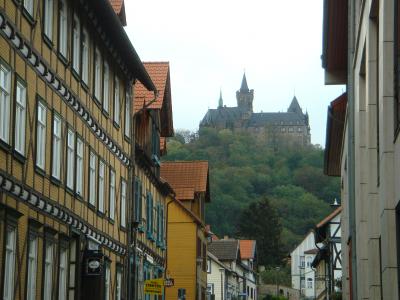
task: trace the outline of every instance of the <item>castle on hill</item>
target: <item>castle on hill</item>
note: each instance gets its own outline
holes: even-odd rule
[[[248,88],[246,77],[244,73],[240,89],[236,93],[237,107],[226,107],[223,103],[222,94],[220,94],[219,103],[217,109],[209,109],[200,123],[200,128],[205,127],[215,128],[219,130],[226,129],[230,129],[237,132],[244,131],[252,134],[263,140],[268,144],[275,146],[293,145],[298,146],[308,146],[311,142],[311,138],[308,113],[303,113],[296,97],[293,98],[287,112],[263,112],[257,113],[253,112],[253,108],[254,90]]]

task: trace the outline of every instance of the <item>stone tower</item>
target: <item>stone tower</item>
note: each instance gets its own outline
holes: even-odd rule
[[[239,108],[243,111],[244,116],[246,116],[250,117],[253,112],[253,106],[254,90],[249,90],[247,83],[246,77],[245,73],[244,73],[240,89],[236,92],[237,104]]]

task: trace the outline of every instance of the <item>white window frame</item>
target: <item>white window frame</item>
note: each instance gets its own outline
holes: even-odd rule
[[[68,258],[67,249],[65,248],[60,247],[59,262],[59,276],[58,281],[59,279],[58,286],[58,300],[66,300],[67,298],[67,285],[68,265]]]
[[[126,226],[126,209],[127,185],[125,181],[123,180],[121,180],[121,184],[120,203],[121,206],[120,211],[120,220],[121,226],[125,228]]]
[[[74,190],[74,184],[75,164],[74,166],[75,158],[75,135],[74,131],[70,128],[68,128],[67,133],[67,163],[66,170],[67,168],[66,180],[66,184],[69,189]]]
[[[26,294],[27,296],[27,300],[35,300],[36,298],[36,287],[37,273],[38,255],[37,251],[38,247],[38,237],[36,236],[30,236],[29,239],[28,253],[27,280],[27,290]]]
[[[110,69],[108,63],[105,61],[104,60],[103,71],[104,76],[103,83],[103,108],[108,114],[109,110],[109,106],[110,92]]]
[[[100,50],[97,48],[96,47],[95,54],[95,60],[94,79],[94,94],[95,98],[99,101],[101,101],[101,67],[102,63]]]
[[[116,75],[114,83],[114,121],[118,126],[120,123],[120,85],[118,77]]]
[[[53,119],[53,146],[52,144],[53,149],[52,154],[52,176],[57,179],[60,180],[61,176],[61,143],[62,135],[61,137],[62,127],[62,121],[59,115],[54,114]]]
[[[104,206],[105,186],[105,171],[106,167],[105,163],[101,160],[99,160],[99,176],[98,187],[99,191],[98,192],[98,210],[102,213],[104,213]]]
[[[82,31],[82,74],[81,74],[83,82],[86,84],[88,84],[89,80],[89,36],[86,28],[85,27]]]
[[[113,220],[115,219],[115,209],[116,191],[116,178],[115,171],[111,170],[110,173],[110,197],[109,202],[110,200],[109,215],[110,219]]]
[[[89,204],[93,205],[94,207],[96,204],[96,164],[97,158],[95,153],[91,152],[90,151],[89,171]]]
[[[307,289],[312,289],[313,287],[313,282],[312,278],[307,278]]]
[[[122,270],[119,268],[117,268],[116,281],[116,300],[121,300],[122,282]]]
[[[44,26],[43,30],[46,37],[51,41],[52,41],[53,27],[53,1],[55,0],[44,0],[44,7],[43,28]]]
[[[125,136],[129,138],[130,136],[130,106],[131,100],[130,95],[127,91],[126,95],[125,106]]]
[[[15,120],[15,150],[22,155],[25,155],[25,135],[26,113],[26,87],[24,83],[17,79],[16,84],[16,97]]]
[[[105,263],[105,291],[104,289],[105,295],[105,300],[110,300],[110,289],[111,291],[110,284],[110,267],[109,263]]]
[[[16,251],[16,239],[17,237],[16,228],[11,226],[6,228],[5,245],[5,261],[3,284],[4,288],[3,289],[3,300],[13,300],[14,298],[15,271],[16,271],[15,267]]]
[[[45,163],[46,155],[45,157],[46,151],[45,152],[46,146],[46,133],[47,109],[45,105],[40,101],[39,100],[37,107],[37,125],[36,148],[36,166],[37,166],[42,169],[45,170]]]
[[[67,58],[68,42],[68,8],[66,0],[59,0],[59,51],[64,58]]]
[[[54,258],[54,245],[52,242],[46,241],[45,250],[44,269],[44,273],[43,294],[43,300],[51,300],[52,298],[53,280]]]
[[[84,149],[84,145],[83,141],[79,138],[77,138],[76,153],[76,192],[79,196],[83,197],[83,171]]]
[[[11,82],[11,72],[9,68],[4,64],[0,62],[0,139],[5,142],[9,144],[10,120],[10,104]]]
[[[74,70],[78,73],[79,73],[80,69],[80,47],[81,39],[80,26],[80,22],[79,18],[76,13],[75,15],[74,13],[73,20],[73,27],[72,32],[73,30],[72,53],[72,66]]]
[[[34,0],[24,0],[23,2],[23,6],[26,11],[32,16],[33,16],[33,10],[34,6],[33,4]]]

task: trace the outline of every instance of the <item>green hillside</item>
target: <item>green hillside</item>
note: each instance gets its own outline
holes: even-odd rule
[[[253,137],[245,134],[234,134],[229,130],[217,131],[213,129],[204,129],[197,135],[184,131],[177,132],[176,136],[168,141],[168,155],[163,159],[168,160],[208,160],[210,165],[211,203],[206,206],[206,220],[211,226],[213,232],[220,236],[228,235],[234,237],[237,233],[237,224],[241,214],[251,203],[266,197],[277,210],[282,226],[282,242],[284,246],[284,251],[288,251],[300,240],[302,236],[333,209],[328,204],[333,202],[334,197],[339,199],[340,188],[338,179],[323,175],[323,152],[322,148],[312,147],[305,149],[283,149],[276,151],[267,147]]]

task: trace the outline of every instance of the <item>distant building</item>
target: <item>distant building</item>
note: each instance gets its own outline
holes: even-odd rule
[[[306,236],[294,250],[290,253],[291,259],[291,267],[292,287],[295,289],[300,291],[300,295],[308,299],[315,299],[315,272],[311,265],[314,259],[317,252],[313,231],[310,231]]]
[[[254,113],[253,108],[254,90],[249,90],[245,74],[244,73],[240,89],[236,93],[237,103],[237,107],[227,107],[223,105],[222,92],[220,95],[219,104],[216,109],[209,109],[200,123],[200,128],[205,127],[214,128],[219,130],[224,129],[230,129],[234,131],[245,131],[251,133],[264,140],[269,144],[277,146],[282,145],[297,145],[306,146],[311,143],[311,139],[308,112],[303,113],[296,97],[293,98],[287,112],[266,112]]]

